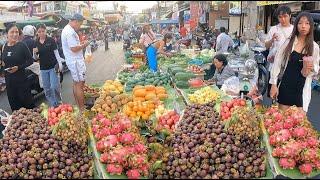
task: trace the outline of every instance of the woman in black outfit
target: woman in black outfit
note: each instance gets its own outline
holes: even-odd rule
[[[23,42],[19,42],[19,30],[16,24],[9,24],[6,28],[8,38],[7,42],[2,49],[2,58],[3,63],[2,65],[5,70],[5,79],[7,88],[7,92],[8,100],[10,104],[12,111],[17,110],[23,107],[30,109],[35,107],[34,104],[33,99],[29,85],[27,81],[27,77],[25,73],[25,68],[29,66],[33,63],[33,58],[27,46]]]
[[[296,19],[291,37],[285,42],[275,56],[275,62],[271,74],[270,82],[272,85],[270,95],[274,100],[278,96],[279,109],[285,110],[294,105],[301,108],[306,112],[308,111],[308,107],[311,99],[311,88],[312,76],[316,74],[319,70],[319,46],[314,41],[313,31],[314,23],[310,13],[301,12]],[[281,79],[279,89],[277,88],[277,79]]]

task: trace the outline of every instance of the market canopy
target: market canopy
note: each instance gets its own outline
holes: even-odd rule
[[[154,24],[179,24],[179,21],[177,20],[153,20],[149,23]]]
[[[41,23],[45,24],[47,26],[51,26],[56,25],[56,21],[52,20],[53,19],[42,20],[38,19],[40,20],[33,20],[16,22],[17,26],[21,28],[25,27],[23,26],[31,25],[35,26]]]

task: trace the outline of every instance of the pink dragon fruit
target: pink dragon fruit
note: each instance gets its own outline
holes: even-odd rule
[[[292,132],[292,136],[296,138],[303,138],[307,136],[308,132],[307,128],[303,127],[297,127],[293,129]]]
[[[150,168],[148,164],[146,163],[147,164],[143,165],[139,168],[144,176],[146,177],[149,176],[149,170]]]
[[[115,135],[110,135],[106,137],[97,142],[97,145],[96,146],[98,151],[100,151],[100,152],[107,148],[114,147],[117,145],[118,141],[118,137]]]
[[[101,128],[101,132],[103,136],[106,136],[111,135],[111,129],[107,127],[106,127],[102,129]]]
[[[306,149],[306,150],[302,152],[301,157],[301,161],[306,162],[315,162],[320,161],[320,150],[317,148],[309,148],[311,149]]]
[[[279,122],[283,120],[284,117],[280,112],[276,112],[271,115],[274,117],[275,122]]]
[[[269,108],[265,114],[268,116],[272,115],[273,114],[276,112],[278,112],[278,109],[274,107],[270,107],[272,108]]]
[[[307,147],[311,148],[316,147],[319,145],[319,142],[317,138],[313,137],[308,137],[306,140],[306,141],[308,145]]]
[[[269,141],[270,145],[274,145],[273,146],[277,144],[281,144],[289,140],[291,137],[290,131],[286,129],[284,129],[280,130],[280,131],[276,133],[271,136],[270,135]]]
[[[269,135],[273,135],[276,131],[274,127],[272,126],[270,126],[267,130],[269,134]]]
[[[131,133],[125,133],[121,135],[120,138],[119,137],[121,143],[126,144],[132,144],[133,143],[135,139],[135,135]]]
[[[109,152],[110,155],[108,159],[108,163],[117,163],[122,165],[126,165],[127,164],[126,161],[127,163],[127,158],[129,155],[129,154],[126,148],[124,148],[121,146],[117,146],[116,148]]]
[[[100,162],[105,163],[107,163],[110,155],[109,154],[108,152],[105,152],[101,154],[100,158]]]
[[[126,130],[130,128],[131,128],[132,124],[130,119],[126,117],[122,117],[119,121],[119,125],[120,124],[122,129]]]
[[[141,167],[146,165],[147,161],[147,156],[144,154],[135,154],[130,157],[128,162],[130,167],[133,168],[141,168]]]
[[[266,127],[267,128],[268,128],[273,124],[273,120],[271,119],[266,119],[264,122],[264,123]]]
[[[293,169],[296,165],[296,164],[295,160],[286,158],[280,158],[279,161],[279,165],[284,169]]]
[[[110,122],[112,121],[106,118],[102,118],[101,120],[100,118],[100,121],[104,127],[109,127],[112,123]]]
[[[320,170],[320,160],[318,160],[314,162],[313,167],[317,169],[318,170]]]
[[[113,164],[108,164],[106,168],[106,171],[112,175],[121,175],[123,171],[123,167],[121,165]]]
[[[93,125],[92,127],[92,131],[95,135],[97,133],[100,127],[99,125]]]
[[[299,171],[303,174],[310,174],[312,171],[312,164],[310,163],[306,163],[299,166]]]
[[[286,144],[282,146],[283,152],[283,153],[282,157],[293,158],[291,159],[296,159],[298,158],[300,153],[303,149],[303,147],[300,142],[294,140],[290,140],[290,141],[286,143]]]
[[[278,121],[280,122],[275,122],[272,126],[274,127],[276,131],[280,131],[280,130],[284,129],[284,122],[282,121]]]
[[[284,122],[283,127],[285,129],[290,129],[296,126],[295,119],[289,116],[289,117],[286,118]]]
[[[273,149],[272,154],[273,157],[283,157],[284,155],[284,151],[282,147],[277,147]]]
[[[140,174],[138,169],[130,169],[132,170],[128,170],[126,174],[127,174],[128,179],[139,179],[140,178]]]
[[[110,130],[110,133],[114,135],[115,135],[120,133],[124,130],[122,129],[120,124],[114,124]]]
[[[138,144],[136,144],[134,145],[135,153],[146,153],[147,151],[147,149],[145,145],[140,143]]]

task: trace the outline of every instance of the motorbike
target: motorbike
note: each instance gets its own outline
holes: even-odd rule
[[[267,62],[266,57],[264,53],[266,51],[265,48],[257,47],[252,47],[251,49],[254,53],[254,58],[258,65],[259,74],[258,81],[258,85],[257,83],[259,93],[263,94],[262,95],[267,91],[268,85],[268,71],[266,67],[267,67]]]

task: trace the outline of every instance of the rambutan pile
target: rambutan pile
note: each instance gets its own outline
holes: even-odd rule
[[[282,113],[276,108],[272,107],[266,112],[264,124],[269,134],[269,142],[274,148],[272,154],[273,157],[279,158],[279,164],[282,168],[287,169],[292,169],[298,167],[299,171],[303,174],[310,174],[314,168],[320,170],[320,156],[319,139],[317,135],[317,132],[313,129],[304,112],[296,107],[291,107],[286,111]]]

